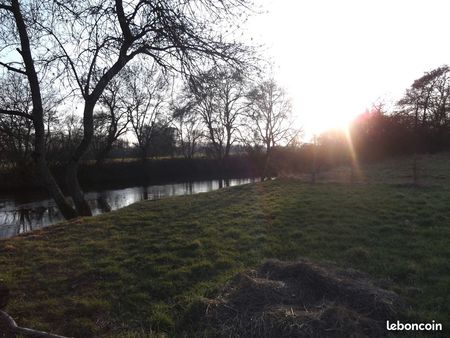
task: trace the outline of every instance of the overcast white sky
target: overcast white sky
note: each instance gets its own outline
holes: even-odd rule
[[[298,117],[298,122],[309,135],[331,127],[341,126],[357,114],[361,113],[380,97],[396,101],[411,83],[426,71],[450,62],[450,0],[291,0],[259,0],[255,3],[262,5],[266,12],[251,19],[247,26],[248,34],[267,45],[267,56],[272,57],[276,65],[274,72],[279,83],[286,88],[294,100],[295,113]]]

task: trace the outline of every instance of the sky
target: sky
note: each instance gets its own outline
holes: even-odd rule
[[[411,84],[425,72],[450,62],[449,16],[450,0],[338,0],[255,0],[261,7],[261,14],[254,15],[246,25],[245,32],[257,42],[265,45],[264,56],[272,59],[274,63],[273,73],[280,85],[286,89],[292,98],[298,125],[302,127],[307,137],[328,129],[345,127],[352,118],[370,108],[373,103],[382,100],[388,103],[397,101]]]

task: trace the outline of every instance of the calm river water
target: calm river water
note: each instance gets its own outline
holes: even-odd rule
[[[171,184],[143,186],[135,186],[126,188],[90,191],[86,192],[86,197],[92,209],[94,215],[121,208],[142,200],[150,200],[157,199],[169,196],[188,195],[215,190],[222,187],[240,185],[260,181],[260,178],[241,178],[237,179],[197,181]],[[28,194],[21,193],[19,194],[0,194],[0,238],[5,238],[9,237],[53,224],[63,220],[61,215],[52,200],[47,198],[41,194],[32,193]]]

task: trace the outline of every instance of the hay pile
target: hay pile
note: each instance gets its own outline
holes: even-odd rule
[[[266,262],[258,269],[239,274],[227,284],[216,299],[205,300],[206,312],[203,322],[208,332],[218,336],[237,337],[375,337],[386,336],[385,326],[386,320],[393,320],[401,306],[399,298],[395,293],[376,287],[363,275],[354,271],[345,271],[331,270],[306,261],[289,263],[272,260]]]

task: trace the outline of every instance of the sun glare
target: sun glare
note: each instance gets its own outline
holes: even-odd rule
[[[312,115],[303,117],[304,123],[313,134],[319,134],[331,129],[336,130],[340,130],[345,131],[354,117],[354,115],[350,114],[323,114],[321,115]]]
[[[336,108],[329,108],[328,103],[323,103],[324,111],[317,111],[317,107],[311,107],[307,104],[310,102],[320,102],[320,98],[318,97],[314,100],[305,101],[300,93],[296,95],[292,95],[293,99],[293,108],[296,119],[296,127],[297,127],[303,130],[304,141],[308,142],[312,139],[314,135],[319,135],[324,132],[330,130],[339,130],[344,131],[348,128],[350,124],[357,116],[365,111],[366,107],[363,106],[357,107],[351,102],[341,103],[341,106]],[[297,90],[288,88],[289,93],[293,93],[293,94],[301,92]]]
[[[307,2],[288,0],[261,0],[266,11],[254,19],[249,26],[253,38],[265,44],[266,48],[265,55],[271,58],[275,65],[274,74],[279,83],[286,88],[295,101],[294,107],[298,125],[310,137],[329,129],[345,128],[352,119],[363,112],[375,102],[386,97],[396,99],[402,96],[404,91],[422,71],[447,63],[450,55],[448,46],[439,42],[439,34],[428,34],[432,31],[440,32],[445,30],[445,10],[435,10],[445,5],[445,1],[433,2],[433,6],[421,1],[408,1],[408,15],[405,15],[405,2],[382,0],[370,3],[354,0],[336,1],[326,0]],[[419,50],[415,47],[415,41],[428,41],[428,45],[434,46],[432,54],[427,49]],[[378,19],[383,17],[383,25],[379,24]],[[418,26],[416,22],[427,22]]]

